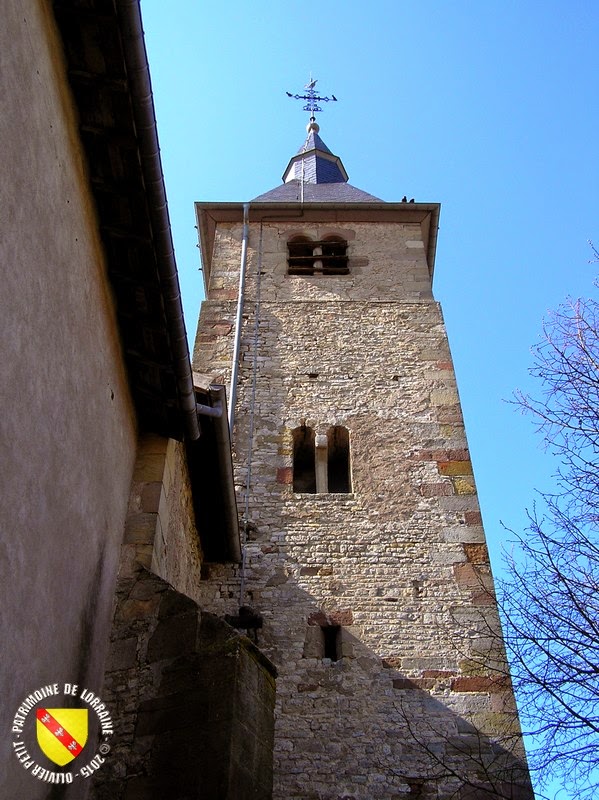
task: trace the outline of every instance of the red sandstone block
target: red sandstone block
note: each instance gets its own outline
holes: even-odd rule
[[[415,459],[421,461],[428,461],[433,460],[432,451],[430,450],[423,450],[415,453]]]
[[[483,591],[473,596],[471,601],[474,606],[495,606],[495,599],[493,594],[489,591]]]
[[[277,482],[281,484],[291,484],[293,481],[293,472],[291,467],[282,467],[277,469]]]
[[[353,624],[353,615],[351,610],[347,609],[329,612],[328,611],[328,616],[332,625],[348,626]]]
[[[234,289],[214,289],[208,294],[210,295],[209,299],[214,300],[232,300],[236,299],[237,295],[237,291]]]
[[[453,568],[455,578],[458,585],[464,588],[481,587],[482,589],[482,580],[475,566],[470,563],[455,564]]]
[[[442,482],[444,483],[428,484],[423,484],[421,488],[421,494],[426,497],[443,496],[449,496],[454,493],[452,484],[449,482]]]
[[[400,668],[402,664],[402,659],[399,657],[395,657],[391,656],[386,658],[383,658],[382,663],[383,668],[387,669]]]
[[[452,406],[439,407],[437,414],[439,423],[462,422],[462,417],[460,407],[456,405]]]
[[[348,626],[353,624],[353,614],[351,609],[338,609],[340,610],[328,611],[320,611],[312,613],[308,618],[308,625],[315,625],[326,626],[331,625]]]
[[[449,361],[438,361],[437,364],[438,369],[443,370],[452,370],[453,366],[451,362]]]
[[[419,460],[429,461],[432,460],[436,460],[436,451],[428,450],[422,450],[417,454],[416,458]]]
[[[433,460],[438,462],[441,461],[447,461],[452,458],[451,453],[454,452],[462,452],[460,451],[436,450],[421,450],[415,456],[416,460],[427,461]]]
[[[454,679],[451,684],[451,689],[456,692],[486,692],[484,693],[496,692],[505,688],[506,683],[505,679],[499,676],[491,678],[482,676],[462,676]]]
[[[448,451],[448,456],[447,460],[462,461],[470,461],[470,456],[469,451],[466,447],[461,449],[453,449]]]
[[[476,511],[466,511],[464,514],[464,520],[466,525],[472,525],[474,526],[482,524],[482,517],[480,512]]]

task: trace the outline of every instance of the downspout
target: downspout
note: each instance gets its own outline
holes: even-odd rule
[[[248,222],[250,203],[245,203],[243,207],[243,227],[241,253],[239,286],[234,345],[232,361],[232,369],[229,394],[228,421],[230,434],[232,435],[235,416],[235,411],[239,366],[239,359],[241,340],[242,316],[244,301],[246,268],[247,262],[247,251],[249,235],[249,226]]]
[[[238,563],[242,562],[242,554],[239,533],[239,524],[234,479],[230,437],[227,418],[224,412],[226,405],[225,387],[220,385],[212,384],[209,389],[212,406],[197,404],[197,413],[202,416],[212,417],[217,451],[218,451],[217,467],[219,474],[219,481],[225,493],[223,515],[224,513],[229,557],[233,561]]]
[[[185,326],[161,161],[150,79],[139,4],[139,0],[116,0],[116,7],[119,18],[127,77],[130,89],[143,178],[148,204],[167,327],[173,358],[184,431],[187,439],[194,441],[200,437],[190,357]]]

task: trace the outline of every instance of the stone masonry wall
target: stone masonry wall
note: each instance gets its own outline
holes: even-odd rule
[[[108,669],[103,695],[113,714],[115,729],[110,755],[95,776],[92,796],[97,800],[188,800],[201,797],[206,800],[270,800],[272,789],[272,752],[274,689],[274,670],[253,644],[223,621],[200,611],[196,603],[141,566],[118,583]]]
[[[272,793],[272,752],[275,670],[255,646],[223,621],[199,608],[202,555],[196,527],[184,444],[155,435],[147,434],[140,436],[122,548],[103,697],[113,715],[115,730],[110,755],[95,778],[92,795],[99,800],[187,800],[193,796],[213,800],[269,800]]]
[[[132,483],[122,551],[120,575],[128,574],[139,563],[154,572],[188,597],[197,598],[201,574],[202,554],[195,519],[185,449],[182,443],[152,434],[145,434],[140,437]]]
[[[492,591],[492,581],[451,358],[440,310],[432,298],[419,226],[376,224],[301,229],[291,224],[251,225],[248,277],[234,446],[239,508],[244,507],[249,462],[249,513],[244,600],[265,618],[258,644],[278,668],[274,797],[280,800],[368,800],[398,798],[531,798]],[[195,352],[195,369],[229,374],[241,229],[229,224],[216,237],[209,298],[202,307]],[[332,425],[344,425],[350,432],[352,492],[348,494],[295,494],[292,482],[292,430],[302,424],[324,435]],[[349,239],[350,276],[286,276],[286,240],[299,233],[316,237],[335,232]],[[201,586],[202,606],[217,614],[237,612],[240,576],[237,567],[204,565],[208,580]],[[340,626],[339,660],[324,658],[322,625]],[[256,274],[262,273],[258,325],[256,330]],[[251,444],[247,443],[252,412],[255,430]]]

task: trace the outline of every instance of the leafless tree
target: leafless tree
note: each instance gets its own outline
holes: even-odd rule
[[[521,393],[516,398],[520,407],[533,415],[548,450],[556,456],[559,464],[553,493],[540,493],[536,504],[529,513],[529,526],[519,538],[514,554],[508,559],[509,577],[500,584],[500,597],[506,625],[506,641],[524,729],[531,732],[530,765],[544,783],[558,776],[579,800],[599,796],[599,302],[593,299],[568,301],[546,320],[541,341],[534,347],[534,364],[530,372],[541,384],[539,399]]]

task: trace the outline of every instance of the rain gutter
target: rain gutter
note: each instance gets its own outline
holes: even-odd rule
[[[239,521],[235,489],[229,425],[226,412],[226,397],[225,386],[212,384],[209,390],[210,398],[213,405],[211,410],[218,412],[211,415],[213,423],[217,449],[220,454],[217,463],[221,487],[223,492],[225,527],[229,559],[239,564],[242,558],[239,531]]]
[[[173,362],[185,435],[188,440],[195,441],[201,436],[196,406],[191,364],[186,332],[163,174],[162,169],[150,77],[144,39],[139,0],[115,0],[123,42],[123,48],[140,156],[141,167],[146,194],[168,333],[173,356]]]

